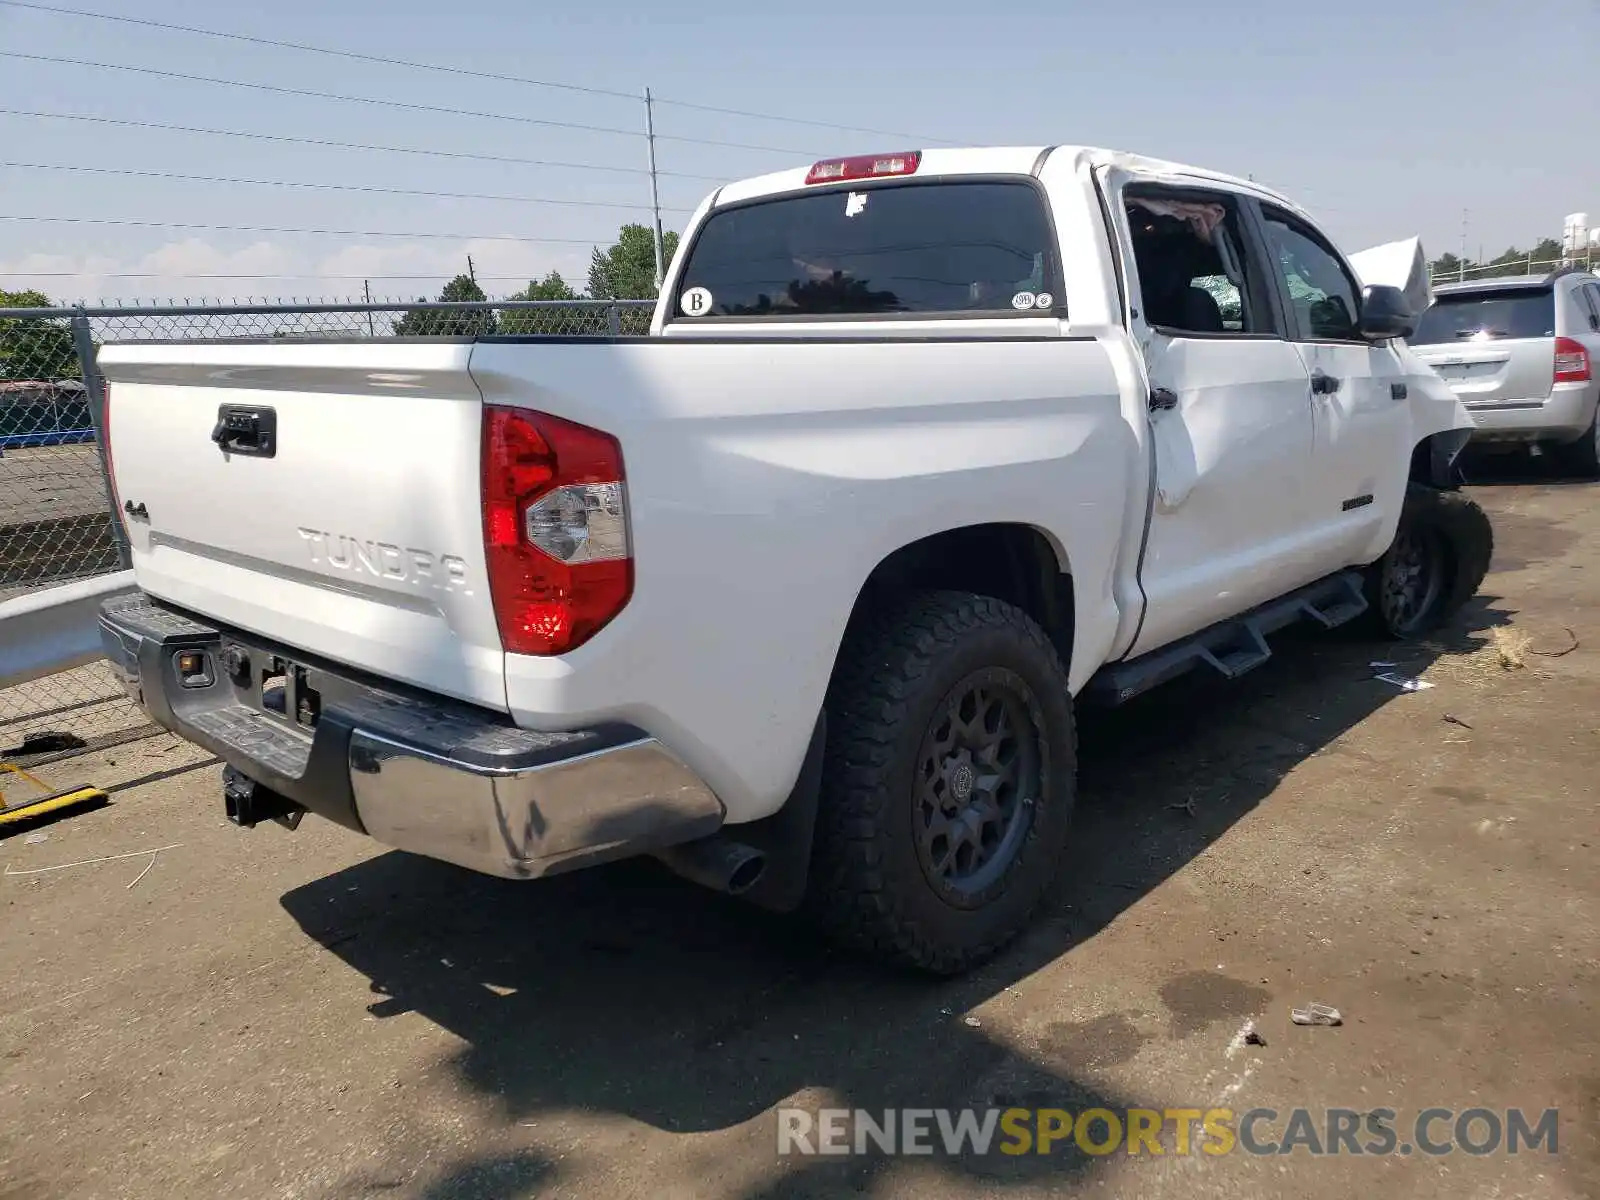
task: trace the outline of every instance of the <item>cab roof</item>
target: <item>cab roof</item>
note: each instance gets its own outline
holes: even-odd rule
[[[1017,146],[921,149],[921,161],[913,175],[905,177],[919,179],[968,175],[1031,175],[1041,168],[1046,159],[1070,158],[1079,169],[1114,166],[1167,179],[1177,184],[1215,184],[1254,195],[1305,215],[1303,209],[1288,197],[1254,182],[1220,172],[1118,150],[1077,145]],[[717,191],[711,205],[717,207],[809,188],[850,186],[851,181],[806,184],[811,164],[729,183]]]

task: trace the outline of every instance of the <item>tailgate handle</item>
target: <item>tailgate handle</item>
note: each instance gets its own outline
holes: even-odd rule
[[[225,404],[218,407],[217,422],[210,437],[224,453],[271,458],[276,454],[276,413],[272,407]]]

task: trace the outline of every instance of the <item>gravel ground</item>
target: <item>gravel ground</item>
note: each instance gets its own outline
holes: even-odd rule
[[[1116,713],[1084,717],[1080,830],[1059,899],[1014,950],[975,976],[943,984],[904,978],[832,954],[792,927],[634,863],[521,887],[389,851],[313,818],[298,830],[234,831],[221,817],[216,766],[186,742],[157,738],[74,760],[80,778],[115,788],[114,804],[0,842],[0,1197],[139,1197],[840,1196],[941,1198],[1064,1195],[1498,1198],[1600,1196],[1600,896],[1594,780],[1600,757],[1600,530],[1591,513],[1600,489],[1533,476],[1475,489],[1495,518],[1500,551],[1483,597],[1438,644],[1394,654],[1340,635],[1282,638],[1274,661],[1237,684],[1188,680]],[[1560,1109],[1558,1153],[1427,1156],[1087,1155],[1065,1142],[1050,1155],[777,1156],[778,1106],[991,1107],[1399,1110],[1398,1127],[1425,1106]],[[1372,680],[1369,660],[1395,657],[1436,686],[1409,695]],[[1295,1027],[1288,1010],[1312,1000],[1342,1009],[1339,1028]],[[16,873],[125,853],[131,856],[32,875]]]

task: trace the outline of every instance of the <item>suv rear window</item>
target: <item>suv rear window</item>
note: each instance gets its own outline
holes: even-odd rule
[[[1555,336],[1555,309],[1552,289],[1541,289],[1454,293],[1441,296],[1421,317],[1415,334],[1408,340],[1412,344],[1436,344],[1478,339],[1534,338]]]
[[[680,282],[676,316],[770,316],[952,313],[1039,314],[1056,306],[1051,232],[1039,191],[1021,181],[912,183],[820,191],[715,211],[697,235]]]

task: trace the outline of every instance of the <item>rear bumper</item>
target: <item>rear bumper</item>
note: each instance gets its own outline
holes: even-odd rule
[[[1594,420],[1600,384],[1590,382],[1579,384],[1556,384],[1549,397],[1479,403],[1463,402],[1475,425],[1473,441],[1571,441],[1585,434]]]
[[[706,785],[661,743],[632,726],[616,725],[553,734],[520,729],[498,714],[364,679],[236,631],[215,627],[134,594],[106,601],[98,617],[103,647],[131,695],[157,723],[213,752],[244,775],[302,807],[391,846],[505,878],[532,878],[646,852],[712,834],[724,821],[724,807]],[[184,683],[177,662],[182,653],[200,653],[207,669]],[[287,688],[263,687],[262,676],[288,667]],[[285,698],[280,711],[262,707],[263,694]],[[295,720],[301,701],[310,705],[310,720]],[[227,665],[241,654],[247,665],[231,674]]]

